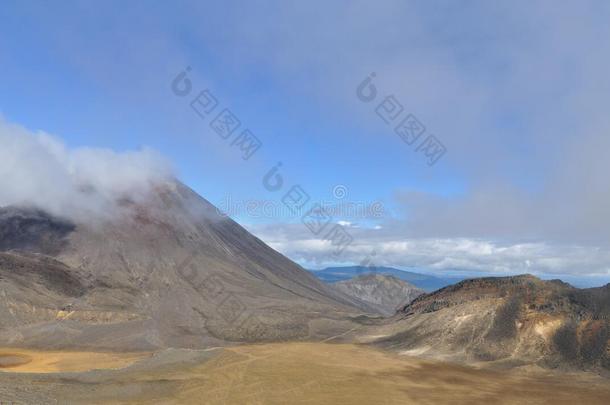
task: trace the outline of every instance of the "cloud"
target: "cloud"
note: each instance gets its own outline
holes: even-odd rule
[[[33,132],[0,118],[0,206],[14,205],[25,206],[33,206],[64,217],[83,220],[88,218],[110,216],[115,212],[117,199],[127,195],[134,200],[144,195],[155,183],[169,179],[172,175],[171,165],[156,152],[146,149],[140,151],[119,153],[108,149],[82,148],[69,148],[58,138],[40,131]]]
[[[370,71],[377,72],[377,87],[386,94],[393,94],[447,144],[448,154],[442,163],[427,172],[420,169],[418,185],[396,190],[395,198],[401,215],[384,218],[381,229],[350,229],[355,241],[340,257],[333,257],[331,244],[313,237],[299,224],[285,224],[286,231],[255,230],[266,242],[306,266],[321,267],[328,265],[358,263],[375,251],[378,265],[487,273],[528,273],[610,277],[610,189],[606,174],[610,172],[610,160],[605,156],[610,148],[610,117],[605,108],[610,102],[610,42],[598,38],[610,38],[610,29],[601,16],[608,17],[608,6],[598,2],[577,3],[473,2],[456,8],[445,2],[436,2],[432,10],[415,1],[403,7],[389,1],[389,7],[354,2],[339,24],[330,24],[336,11],[331,5],[327,19],[317,23],[314,39],[287,28],[279,38],[294,37],[289,46],[261,40],[261,44],[248,44],[251,51],[273,47],[263,52],[281,75],[297,77],[301,71],[314,72],[303,82],[325,96],[322,100],[331,111],[335,102],[349,107],[351,99],[336,96],[341,93],[353,98],[353,87]],[[462,194],[426,192],[425,181],[443,183],[443,176],[466,179]],[[368,109],[365,113],[354,108],[348,113],[373,136],[379,136],[378,118]],[[298,24],[313,26],[313,22],[303,17]],[[335,113],[343,109],[335,104]],[[294,12],[283,10],[288,17]]]
[[[566,2],[473,1],[457,6],[451,1],[374,2],[354,1],[347,6],[338,1],[242,10],[247,17],[239,29],[229,33],[219,30],[210,34],[243,51],[243,58],[266,65],[277,77],[306,94],[316,93],[324,110],[331,111],[335,119],[352,120],[373,137],[380,137],[380,129],[392,136],[391,128],[382,126],[369,104],[365,110],[354,96],[355,87],[371,70],[377,73],[376,85],[382,95],[394,94],[409,112],[415,113],[446,145],[449,152],[436,167],[417,169],[415,185],[395,190],[404,218],[388,218],[383,227],[404,239],[460,239],[498,241],[507,244],[535,243],[546,256],[562,255],[562,246],[580,246],[591,251],[595,261],[607,256],[593,252],[610,250],[610,186],[606,175],[610,172],[610,114],[606,111],[610,101],[610,34],[610,5],[604,1]],[[442,189],[443,181],[462,178],[465,190],[457,196],[425,191],[427,181],[432,189]],[[268,14],[285,24],[273,24],[261,30],[254,29]],[[354,142],[351,132],[345,131],[346,142]],[[605,269],[583,261],[583,267]],[[413,155],[405,148],[405,162]],[[553,260],[537,263],[543,267]],[[322,15],[314,11],[324,9]]]
[[[456,6],[454,1],[412,1],[388,0],[381,3],[359,0],[350,2],[318,0],[298,3],[271,1],[258,4],[228,1],[218,5],[185,2],[165,9],[129,4],[119,16],[107,4],[75,13],[42,9],[35,13],[46,45],[79,68],[78,72],[106,89],[115,88],[124,100],[127,90],[164,105],[168,88],[156,85],[203,54],[205,62],[194,69],[206,72],[207,79],[216,76],[246,86],[249,79],[268,78],[271,84],[286,90],[290,97],[319,105],[320,119],[328,118],[343,128],[332,135],[348,145],[362,143],[356,137],[369,136],[362,144],[369,146],[384,136],[396,138],[391,147],[405,147],[377,117],[371,105],[364,105],[355,98],[355,86],[371,71],[377,72],[376,84],[382,96],[392,94],[446,144],[449,152],[435,168],[411,163],[414,155],[407,147],[401,156],[411,181],[398,191],[408,221],[395,224],[404,228],[404,237],[535,239],[540,241],[610,246],[610,193],[605,174],[610,171],[610,160],[605,156],[610,147],[610,117],[606,107],[610,102],[610,24],[610,3],[601,1],[494,1],[472,1]],[[456,198],[422,191],[429,188],[437,189],[454,180],[464,184],[464,195]],[[102,14],[112,25],[111,36],[98,36],[91,28]],[[47,21],[49,11],[67,18],[70,23],[57,26]],[[389,172],[377,183],[399,185],[398,173]],[[143,16],[145,23],[134,31],[133,16]],[[163,95],[150,98],[145,89],[158,89]],[[363,169],[345,166],[345,172],[361,174]],[[73,23],[84,35],[73,35]],[[330,161],[325,168],[341,172]],[[312,131],[310,138],[329,135]],[[387,168],[403,169],[398,163]],[[264,113],[255,102],[256,113]],[[291,137],[290,130],[280,136]]]
[[[468,2],[388,0],[382,3],[358,0],[350,2],[331,1],[242,3],[228,1],[219,6],[187,2],[172,6],[170,11],[130,4],[118,21],[109,9],[102,13],[96,9],[86,16],[104,15],[127,41],[100,44],[90,30],[74,40],[71,24],[62,24],[62,54],[106,89],[114,86],[122,97],[127,83],[138,82],[137,92],[156,88],[156,83],[201,54],[206,62],[196,68],[212,78],[215,71],[238,86],[254,79],[266,78],[283,89],[290,98],[301,98],[319,107],[320,118],[334,121],[341,129],[332,136],[351,144],[375,145],[382,136],[393,136],[391,128],[381,124],[371,105],[364,105],[355,98],[355,86],[371,71],[377,72],[376,84],[382,96],[393,94],[447,146],[449,152],[434,168],[412,165],[413,153],[405,148],[401,163],[388,168],[409,170],[410,184],[401,185],[401,171],[389,172],[377,183],[397,187],[395,196],[402,215],[386,218],[381,229],[359,229],[356,241],[341,260],[357,262],[377,248],[379,261],[400,265],[423,264],[440,268],[459,267],[495,271],[513,267],[514,273],[525,269],[590,274],[607,272],[610,243],[610,187],[606,176],[610,171],[610,114],[606,113],[610,100],[610,57],[610,3],[601,1],[472,1]],[[292,232],[254,230],[289,256],[307,263],[331,263],[328,245],[285,225]],[[146,17],[142,30],[131,35],[133,15]],[[443,192],[444,183],[460,182],[460,194]],[[61,182],[40,184],[45,194],[52,195]],[[66,169],[61,165],[45,167],[49,177]],[[80,26],[95,26],[90,19],[76,14]],[[311,138],[328,135],[312,131]],[[58,15],[76,16],[60,9]],[[404,147],[396,137],[395,149]],[[119,62],[128,59],[129,69]],[[362,172],[346,165],[345,170]],[[456,248],[467,244],[469,251]],[[72,188],[73,178],[64,186]]]
[[[319,268],[337,265],[351,265],[370,261],[374,265],[443,273],[498,275],[529,273],[542,276],[577,277],[587,277],[598,278],[601,283],[610,281],[610,251],[597,247],[584,245],[549,243],[540,241],[524,242],[509,242],[480,238],[454,237],[450,238],[430,237],[407,237],[398,229],[370,227],[350,228],[349,232],[353,237],[353,242],[339,255],[334,254],[335,248],[331,242],[312,235],[304,225],[299,224],[252,225],[248,228],[272,247],[308,268]]]

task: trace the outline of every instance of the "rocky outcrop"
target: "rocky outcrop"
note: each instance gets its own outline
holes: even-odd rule
[[[408,304],[414,299],[425,292],[411,284],[389,275],[375,274],[368,274],[345,281],[342,281],[331,284],[336,289],[349,296],[353,297],[366,303],[374,308],[381,314],[387,316],[393,315],[398,308]]]
[[[509,277],[485,278],[466,280],[430,294],[423,295],[403,307],[391,321],[379,326],[376,331],[381,337],[374,343],[408,354],[428,355],[472,362],[492,362],[498,365],[511,366],[529,364],[537,364],[545,367],[588,368],[610,369],[609,350],[610,328],[610,285],[598,288],[578,289],[560,281],[544,281],[530,275]]]

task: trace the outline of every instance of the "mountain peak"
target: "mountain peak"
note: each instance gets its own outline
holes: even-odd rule
[[[325,285],[299,266],[264,243],[231,219],[222,215],[212,204],[181,183],[168,182],[154,185],[147,196],[117,195],[117,211],[103,218],[64,220],[37,209],[14,207],[0,208],[0,251],[13,251],[14,255],[4,257],[0,264],[7,268],[20,268],[22,262],[43,281],[48,279],[43,260],[53,260],[69,282],[83,291],[78,297],[67,294],[60,288],[61,280],[44,284],[54,291],[47,301],[38,288],[13,278],[0,280],[8,298],[0,304],[0,322],[15,316],[22,321],[18,329],[0,329],[0,334],[35,346],[49,322],[56,323],[58,336],[72,336],[77,330],[73,343],[94,346],[103,347],[104,343],[116,339],[126,348],[143,349],[153,346],[202,346],[230,341],[302,338],[314,333],[324,336],[324,325],[360,312],[357,301]],[[57,322],[57,314],[66,306],[72,307],[74,323]],[[309,320],[319,318],[324,314],[315,331],[309,329]],[[83,332],[89,328],[97,328],[94,341]],[[17,256],[31,255],[27,260]]]

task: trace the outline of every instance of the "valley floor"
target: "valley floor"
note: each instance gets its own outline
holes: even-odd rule
[[[77,403],[98,404],[158,403],[169,404],[238,404],[242,405],[291,404],[499,404],[610,404],[610,384],[608,380],[588,375],[527,375],[514,372],[479,369],[387,353],[364,346],[345,344],[301,343],[280,343],[209,349],[202,351],[170,349],[156,354],[59,352],[41,352],[13,349],[0,350],[0,402],[17,404]]]

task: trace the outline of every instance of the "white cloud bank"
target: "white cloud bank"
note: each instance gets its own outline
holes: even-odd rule
[[[328,241],[315,237],[301,224],[287,224],[279,226],[263,226],[249,227],[252,231],[277,250],[308,268],[319,268],[337,265],[348,265],[361,263],[367,265],[384,266],[435,272],[443,274],[457,273],[470,275],[483,274],[494,274],[501,275],[527,273],[546,277],[553,276],[562,278],[579,277],[596,279],[598,285],[610,282],[610,250],[588,245],[562,244],[539,241],[517,242],[508,243],[479,238],[469,238],[463,237],[441,238],[405,237],[399,232],[370,228],[349,228],[354,240],[339,256],[334,254],[335,247]]]
[[[133,199],[147,192],[151,184],[168,179],[172,173],[170,164],[156,152],[146,149],[140,151],[119,153],[108,149],[82,148],[69,148],[59,139],[42,131],[32,132],[22,127],[8,122],[0,117],[0,206],[16,205],[37,207],[53,214],[75,219],[91,218],[110,215],[116,207],[116,199],[127,193]]]

